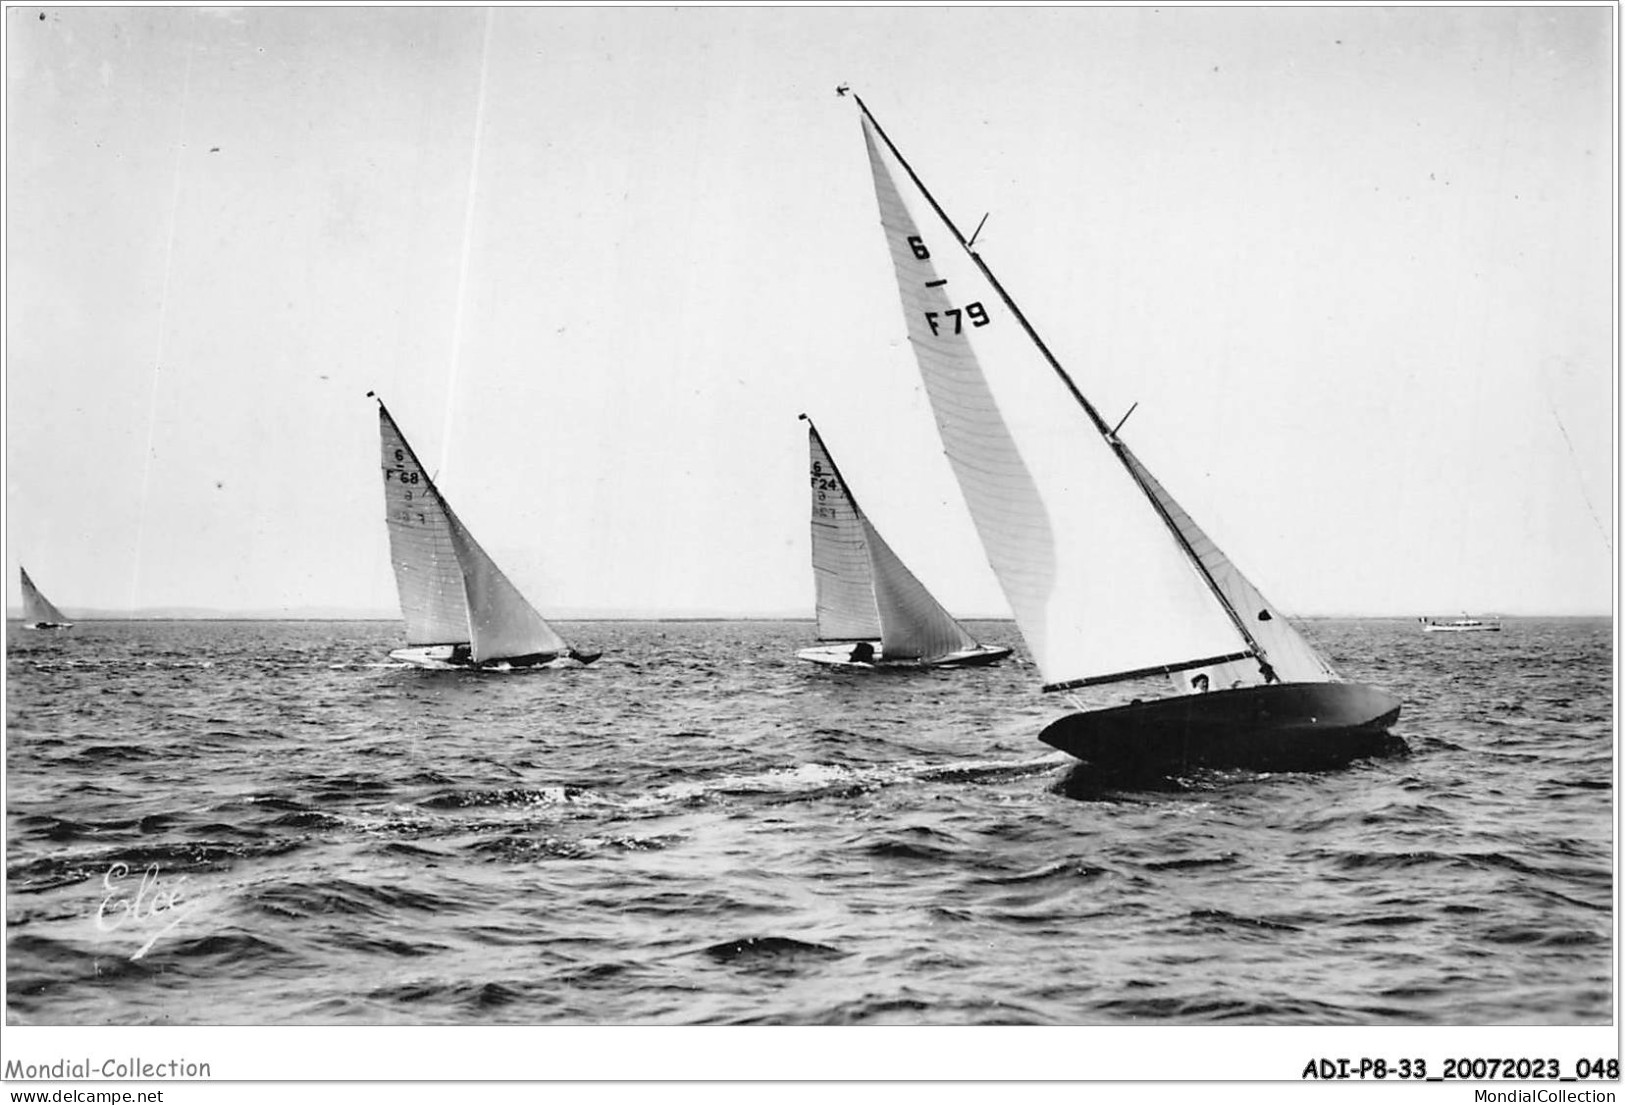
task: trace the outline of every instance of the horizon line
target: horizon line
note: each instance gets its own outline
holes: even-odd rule
[[[403,616],[395,612],[319,607],[241,610],[206,607],[145,607],[132,610],[101,608],[64,609],[65,617],[82,622],[153,620],[178,621],[226,621],[249,620],[400,622]],[[735,610],[570,608],[543,615],[550,621],[715,621],[742,620],[815,621],[817,617],[810,611],[743,611]],[[1399,620],[1420,620],[1454,615],[1383,612],[1338,612],[1286,615],[1290,620],[1341,619]],[[1497,618],[1611,618],[1614,611],[1610,611],[1510,613],[1490,611],[1473,613],[1467,616]],[[1016,622],[1011,614],[969,613],[953,615],[959,621]],[[6,621],[23,621],[22,610],[7,606]]]

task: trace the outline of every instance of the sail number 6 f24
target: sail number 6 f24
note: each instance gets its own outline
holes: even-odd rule
[[[963,320],[968,317],[975,328],[988,325],[991,320],[984,306],[979,301],[968,304],[963,308],[951,308],[940,311],[924,311],[924,315],[933,335],[941,335],[950,323],[954,334],[963,333]],[[907,241],[915,257],[920,260],[928,260],[931,252],[919,236],[909,236]],[[946,280],[928,282],[927,287],[941,286]]]
[[[811,486],[816,492],[816,501],[813,511],[815,517],[835,517],[836,513],[833,508],[825,505],[827,492],[840,490],[840,485],[834,477],[824,472],[820,461],[813,461],[811,468]]]

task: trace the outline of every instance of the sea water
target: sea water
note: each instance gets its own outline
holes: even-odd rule
[[[1405,703],[1397,729],[1411,753],[1321,774],[1208,773],[1130,792],[1092,786],[1083,767],[1035,738],[1069,704],[1045,694],[1011,623],[971,623],[981,641],[1017,648],[1002,666],[954,671],[847,672],[795,660],[814,634],[804,622],[612,622],[563,624],[570,640],[605,657],[587,669],[506,674],[423,672],[389,662],[400,628],[388,622],[104,622],[55,633],[8,629],[8,1019],[15,1024],[1437,1024],[1607,1024],[1612,1004],[1612,654],[1608,619],[1506,620],[1502,633],[1425,634],[1405,620],[1311,620],[1302,627],[1348,678],[1383,686]]]

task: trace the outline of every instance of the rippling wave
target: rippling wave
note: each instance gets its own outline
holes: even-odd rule
[[[1066,703],[1044,695],[1009,623],[977,624],[979,639],[1018,647],[1014,659],[994,668],[873,675],[829,670],[794,660],[812,626],[788,622],[577,623],[569,635],[606,653],[589,669],[512,674],[419,672],[387,661],[397,627],[382,623],[85,623],[62,635],[9,630],[7,695],[9,1014],[12,1023],[1116,1024],[1608,1024],[1612,1002],[1612,655],[1608,620],[1527,620],[1484,635],[1423,635],[1408,621],[1320,621],[1305,627],[1346,674],[1399,694],[1407,753],[1324,774],[1209,773],[1124,791],[1035,739]]]

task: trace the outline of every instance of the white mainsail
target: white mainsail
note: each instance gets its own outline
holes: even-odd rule
[[[1069,395],[1025,325],[864,111],[862,122],[883,226],[895,268],[907,328],[947,454],[997,577],[1047,686],[1064,687],[1193,668],[1245,658],[1253,648],[1171,533],[1165,521],[1081,404]]]
[[[944,609],[892,551],[858,505],[814,426],[808,419],[812,505],[812,539],[819,631],[822,639],[881,639],[881,656],[888,660],[929,660],[977,647],[977,643]]]
[[[874,579],[864,528],[857,510],[818,435],[809,420],[811,507],[811,543],[815,588],[815,610],[820,640],[872,640],[881,637],[880,616],[874,593]]]
[[[452,539],[450,513],[408,443],[383,405],[379,407],[387,526],[408,644],[419,645],[469,642],[471,633],[462,571]]]
[[[392,556],[409,645],[468,644],[474,662],[565,650],[567,645],[523,597],[472,537],[441,495],[385,407],[379,403],[386,514]]]
[[[66,624],[68,619],[38,590],[25,569],[20,566],[21,584],[24,611],[23,620],[30,624]]]

